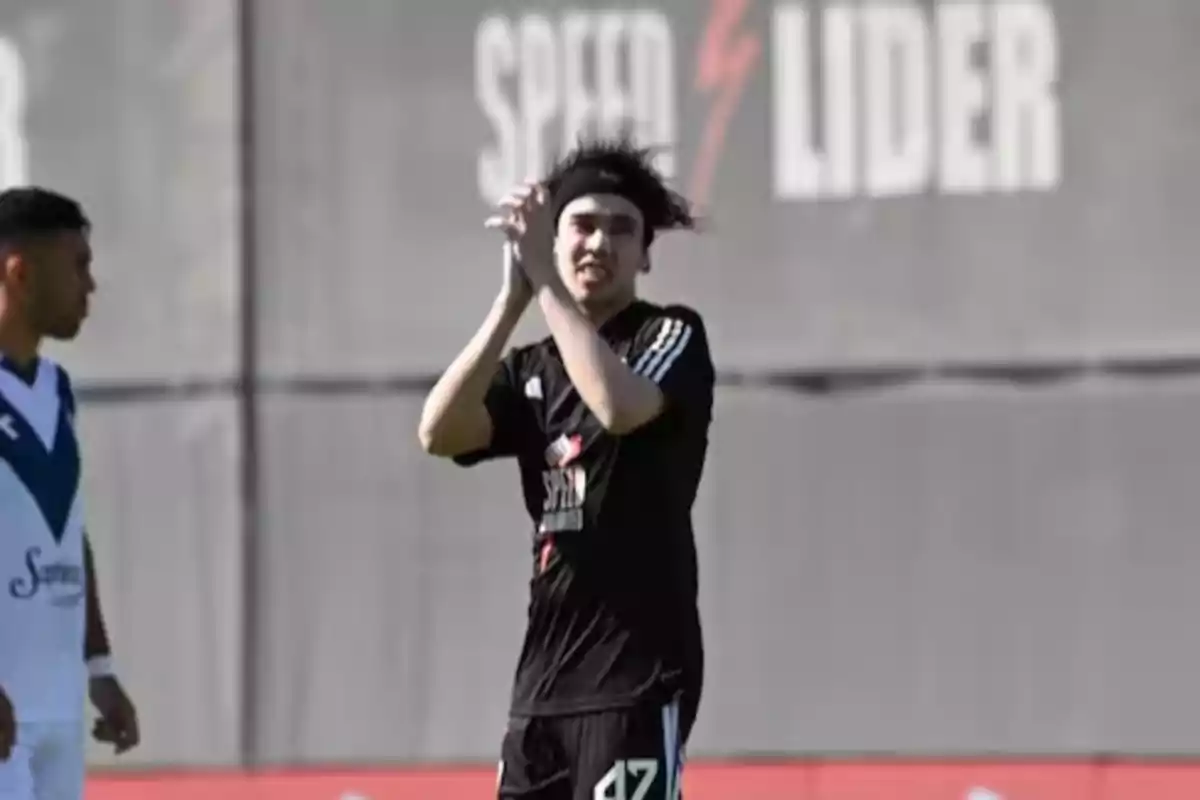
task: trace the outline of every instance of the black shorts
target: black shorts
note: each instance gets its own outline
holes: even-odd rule
[[[511,719],[502,744],[497,796],[503,800],[681,800],[682,751],[694,717],[694,709],[685,707],[682,712],[678,701],[665,706],[647,706],[566,716]]]

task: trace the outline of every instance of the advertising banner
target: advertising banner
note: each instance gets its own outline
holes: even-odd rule
[[[1200,228],[1192,221],[1200,175],[1191,132],[1200,125],[1199,12],[1194,0],[903,0],[889,3],[786,0],[659,0],[649,3],[587,2],[323,3],[257,3],[256,85],[263,325],[263,366],[272,373],[388,373],[439,370],[472,333],[497,287],[499,242],[482,224],[490,208],[514,183],[536,177],[580,137],[628,130],[658,153],[658,166],[699,203],[709,221],[703,235],[664,238],[647,286],[651,295],[690,301],[706,314],[718,364],[729,369],[786,369],[827,365],[1193,354],[1200,346],[1194,303],[1200,280],[1187,255],[1200,249]]]

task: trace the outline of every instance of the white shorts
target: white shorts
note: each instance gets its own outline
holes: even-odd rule
[[[73,722],[18,723],[16,743],[8,760],[0,763],[0,800],[83,800],[85,773],[85,733],[82,721]]]

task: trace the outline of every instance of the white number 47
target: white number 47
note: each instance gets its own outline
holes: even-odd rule
[[[658,760],[650,759],[617,760],[613,766],[595,786],[593,792],[593,800],[645,800],[657,776],[659,769]],[[632,794],[628,793],[632,782]]]

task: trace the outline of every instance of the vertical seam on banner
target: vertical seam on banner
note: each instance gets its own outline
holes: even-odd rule
[[[258,131],[256,126],[255,55],[256,20],[253,0],[238,0],[235,5],[236,23],[238,129],[239,271],[239,359],[237,383],[238,415],[240,437],[238,466],[241,573],[240,580],[243,602],[239,673],[241,698],[238,758],[241,767],[256,767],[259,759],[259,681],[261,616],[258,583],[262,554],[260,541],[261,491],[259,470],[261,466],[258,384],[258,239],[257,235],[258,189],[256,177]]]

